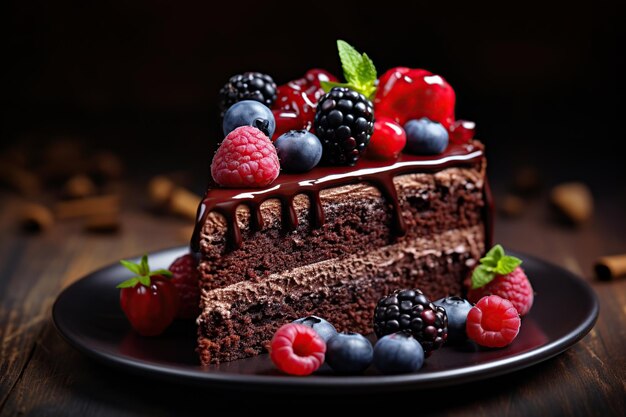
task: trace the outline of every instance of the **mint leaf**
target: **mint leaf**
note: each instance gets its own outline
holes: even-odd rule
[[[159,269],[152,271],[149,270],[148,255],[143,255],[139,263],[134,263],[129,261],[123,260],[120,261],[121,264],[135,274],[135,276],[117,285],[117,288],[127,288],[134,287],[139,284],[149,287],[151,284],[151,277],[159,275],[169,277],[173,276],[172,272],[167,269]]]
[[[493,259],[497,263],[505,254],[503,247],[498,244],[489,250],[485,256],[485,258],[489,258]]]
[[[158,269],[150,272],[150,276],[160,275],[168,277],[172,277],[173,276],[172,272],[166,269]]]
[[[121,283],[116,286],[116,288],[130,288],[135,286],[139,281],[139,277],[134,277]]]
[[[151,283],[150,276],[146,275],[144,276],[142,276],[138,277],[139,282],[143,285],[147,287],[149,287]]]
[[[129,261],[124,260],[120,260],[120,263],[126,268],[132,272],[137,275],[141,275],[141,269],[140,265]]]
[[[495,277],[495,273],[483,265],[480,265],[474,269],[471,279],[472,285],[471,284],[472,289],[476,289],[481,287],[487,284],[492,281]]]
[[[337,40],[337,44],[339,55],[341,61],[345,79],[349,83],[354,84],[358,84],[358,78],[357,73],[362,60],[361,56],[353,47],[343,40]]]
[[[508,274],[514,271],[522,262],[520,259],[512,256],[503,256],[498,262],[495,271],[497,274],[504,275]]]
[[[353,47],[343,40],[338,40],[337,45],[346,83],[340,83],[322,82],[322,88],[327,92],[334,87],[340,86],[349,88],[370,98],[375,94],[377,74],[376,69],[372,61],[365,53],[361,54]]]
[[[363,86],[373,86],[377,77],[376,69],[371,59],[368,57],[366,53],[363,53],[361,61],[357,69],[357,74],[358,83]]]
[[[148,275],[150,271],[148,263],[148,259],[147,254],[146,254],[142,256],[140,264],[141,272],[140,276],[141,275]]]

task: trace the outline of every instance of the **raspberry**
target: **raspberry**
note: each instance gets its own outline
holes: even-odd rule
[[[490,347],[503,347],[508,345],[515,339],[519,332],[521,321],[518,312],[510,301],[495,295],[492,295],[481,298],[478,302],[468,313],[466,325],[466,331],[469,338],[481,346]]]
[[[229,133],[218,148],[211,165],[211,174],[216,183],[225,187],[264,187],[273,182],[279,176],[280,166],[276,150],[270,139],[257,128],[249,126],[241,126]]]
[[[505,275],[496,275],[492,281],[479,288],[469,290],[468,295],[468,300],[475,303],[483,297],[492,294],[506,299],[510,301],[522,317],[526,315],[532,307],[534,298],[533,289],[525,273],[522,268],[518,266],[513,272]]]
[[[199,280],[200,275],[197,268],[198,264],[193,254],[187,254],[178,258],[170,265],[169,269],[173,276],[170,280],[177,288],[180,300],[177,317],[184,319],[196,319],[200,313],[199,304],[200,299]]]
[[[326,348],[326,344],[319,334],[310,327],[302,324],[294,323],[290,323],[283,326],[277,330],[272,339],[270,347],[270,356],[272,361],[279,369],[288,374],[304,376],[310,374],[319,368],[324,363]]]

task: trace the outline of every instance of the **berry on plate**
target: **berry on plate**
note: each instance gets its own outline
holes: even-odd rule
[[[375,120],[373,133],[366,151],[366,157],[370,159],[397,159],[400,153],[406,144],[406,134],[403,128],[393,120],[388,118],[379,118]]]
[[[274,142],[282,169],[289,172],[304,172],[309,171],[315,167],[319,162],[322,156],[322,146],[318,138],[313,134],[305,130],[292,130],[282,135]]]
[[[337,331],[333,325],[327,321],[319,317],[315,316],[310,316],[298,319],[293,322],[295,323],[302,324],[310,327],[318,333],[326,343],[331,338],[337,334]]]
[[[363,335],[356,333],[338,333],[327,342],[326,361],[335,372],[347,374],[354,374],[363,372],[372,363],[374,350],[370,342]]]
[[[383,336],[401,331],[405,331],[413,336],[422,346],[427,357],[431,352],[441,347],[448,337],[448,324],[446,312],[444,308],[436,306],[418,289],[398,290],[379,300],[376,307],[374,317],[374,330],[379,339]]]
[[[404,332],[398,332],[383,337],[375,344],[373,361],[376,368],[383,373],[388,374],[408,373],[415,372],[423,366],[424,360],[424,351],[420,343],[408,334]]]
[[[272,106],[276,99],[276,93],[277,87],[272,78],[268,75],[256,72],[248,72],[232,76],[226,84],[220,89],[220,100],[219,104],[222,115],[231,106],[237,102],[244,100],[254,100],[264,104],[268,107]]]
[[[534,291],[524,271],[520,266],[522,261],[515,257],[506,255],[504,249],[499,245],[495,245],[480,261],[480,265],[475,268],[472,274],[471,281],[471,287],[468,293],[468,300],[474,303],[486,295],[497,295],[510,301],[517,310],[521,317],[525,315],[530,311],[533,304],[534,298]]]
[[[496,295],[492,295],[481,298],[478,302],[470,311],[467,318],[466,331],[469,338],[481,346],[488,347],[504,347],[510,344],[518,335],[521,324],[521,320],[517,311],[511,302]]]
[[[200,274],[198,270],[198,264],[196,256],[192,254],[187,254],[178,258],[170,265],[169,270],[172,274],[171,282],[177,289],[180,299],[177,317],[184,319],[196,319],[200,313],[200,295],[199,282]]]
[[[211,174],[216,183],[224,187],[263,187],[270,184],[278,177],[280,169],[279,161],[275,147],[266,135],[255,127],[243,126],[237,128],[228,134],[221,144],[213,158],[211,166]]]
[[[425,117],[442,124],[447,128],[454,121],[455,93],[451,86],[440,76],[423,69],[412,69],[404,67],[397,67],[389,70],[380,77],[374,102],[377,117],[388,117],[403,125],[410,120]]]
[[[447,147],[449,138],[448,133],[444,126],[438,122],[434,122],[427,118],[420,118],[422,119],[408,121],[404,126],[407,138],[406,151],[413,154],[422,155],[432,155],[442,153]]]
[[[123,266],[136,275],[116,286],[121,289],[120,294],[120,303],[122,310],[133,328],[142,336],[155,336],[161,334],[173,321],[178,310],[179,296],[177,289],[169,278],[173,275],[170,271],[162,269],[150,271],[147,255],[144,255],[139,264],[124,260],[120,261]]]
[[[467,339],[466,330],[466,324],[467,316],[472,306],[470,302],[458,296],[451,296],[434,301],[433,304],[444,308],[445,309],[448,321],[448,336],[447,343],[461,343]]]
[[[275,131],[276,125],[274,115],[270,109],[263,104],[253,100],[244,100],[238,102],[233,105],[225,112],[223,120],[223,131],[224,137],[238,127],[243,126],[251,126],[255,127],[261,131],[267,136],[271,138]]]
[[[270,356],[273,363],[282,371],[288,374],[301,376],[308,375],[316,370],[323,364],[326,350],[326,344],[317,332],[310,327],[302,324],[294,323],[290,323],[283,326],[277,330],[272,339],[270,347]]]

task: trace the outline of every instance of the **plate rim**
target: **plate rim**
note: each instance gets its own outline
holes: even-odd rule
[[[352,389],[366,388],[371,389],[398,389],[433,388],[456,385],[494,377],[514,372],[548,360],[565,351],[582,339],[594,326],[598,319],[600,307],[597,295],[588,282],[574,273],[543,259],[517,251],[508,251],[515,255],[559,270],[579,286],[590,297],[591,307],[589,314],[574,328],[565,335],[542,346],[517,355],[471,366],[425,374],[415,373],[395,375],[358,376],[326,376],[312,375],[305,377],[297,377],[286,375],[263,375],[211,372],[203,370],[201,364],[194,368],[180,368],[173,365],[153,363],[139,359],[129,359],[100,350],[91,348],[80,342],[80,338],[69,335],[63,325],[63,318],[60,317],[59,306],[73,287],[83,284],[88,280],[106,270],[116,267],[115,263],[108,264],[85,275],[66,287],[58,294],[52,307],[52,321],[57,331],[68,344],[86,356],[106,365],[136,374],[168,380],[174,379],[186,383],[258,390],[277,388],[299,390],[306,388],[341,390],[342,393]],[[147,253],[153,255],[180,251],[181,254],[188,250],[188,246],[175,246]],[[141,255],[125,259],[140,259]]]

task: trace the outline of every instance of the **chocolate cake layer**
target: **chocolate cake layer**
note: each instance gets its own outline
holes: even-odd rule
[[[203,292],[202,299],[204,310],[199,319],[199,351],[202,364],[207,364],[244,358],[265,351],[274,332],[283,324],[311,314],[321,315],[332,321],[340,331],[354,331],[366,334],[371,333],[374,307],[378,299],[398,288],[420,288],[432,299],[461,293],[461,277],[466,276],[470,267],[484,251],[484,226],[480,224],[460,229],[455,229],[426,237],[403,240],[397,243],[276,273],[259,282],[244,281],[221,288]]]
[[[473,167],[463,168],[449,168],[434,174],[423,173],[402,175],[393,179],[398,196],[398,202],[406,228],[405,237],[397,238],[390,229],[391,216],[389,204],[377,188],[367,184],[349,185],[322,191],[320,197],[325,216],[325,223],[317,229],[311,226],[309,213],[310,205],[308,199],[301,195],[294,200],[294,206],[298,219],[298,226],[295,231],[285,232],[282,222],[282,206],[275,200],[269,200],[260,207],[265,223],[261,232],[251,232],[249,226],[249,212],[242,206],[237,212],[237,218],[243,237],[242,248],[229,251],[226,245],[226,225],[223,217],[215,213],[208,216],[202,233],[201,248],[203,256],[200,269],[204,278],[202,285],[205,291],[240,281],[259,281],[273,273],[386,245],[398,240],[425,237],[452,229],[462,229],[482,223],[484,172],[484,164]]]

